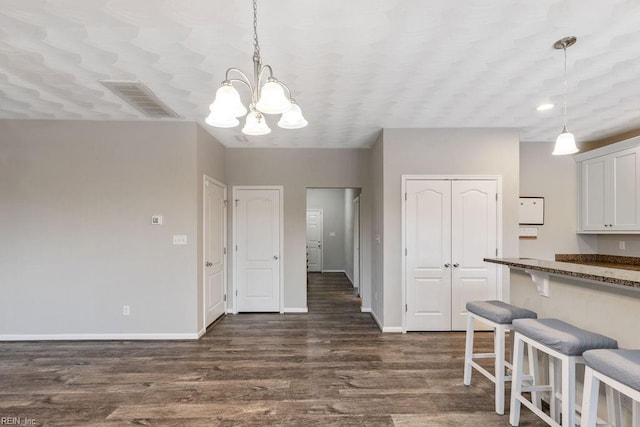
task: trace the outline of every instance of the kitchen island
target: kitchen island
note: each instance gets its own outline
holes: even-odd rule
[[[600,259],[586,260],[579,257],[573,262],[549,261],[524,258],[488,258],[484,261],[507,266],[510,270],[510,303],[536,311],[540,318],[558,318],[579,327],[615,338],[623,348],[640,348],[640,306],[640,272],[632,268],[617,268],[620,260],[608,258],[605,267]]]

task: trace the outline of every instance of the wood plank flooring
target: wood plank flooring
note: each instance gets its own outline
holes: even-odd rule
[[[470,388],[462,384],[464,333],[433,333],[381,334],[369,314],[360,312],[360,301],[343,274],[310,274],[308,288],[309,314],[241,314],[224,317],[199,341],[41,342],[0,343],[0,417],[35,420],[37,425],[96,426],[145,425],[181,426],[188,425],[217,426],[249,425],[264,426],[286,425],[297,426],[508,426],[508,416],[498,416],[493,411],[493,387],[489,381],[475,372]],[[479,332],[477,343],[488,351],[492,344],[492,334]],[[522,426],[544,426],[524,408]]]

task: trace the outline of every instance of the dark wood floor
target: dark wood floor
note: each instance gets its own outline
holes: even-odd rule
[[[199,341],[131,342],[42,342],[0,343],[0,417],[30,418],[40,425],[94,425],[98,426],[135,425],[194,425],[391,426],[508,426],[508,416],[498,416],[493,411],[493,388],[489,381],[475,373],[471,387],[462,385],[464,338],[462,333],[381,334],[368,314],[359,312],[360,301],[343,274],[311,274],[309,280],[308,302],[310,314],[246,314],[226,316]],[[522,426],[545,425],[533,419],[524,408]],[[481,332],[478,343],[489,350],[493,336]]]

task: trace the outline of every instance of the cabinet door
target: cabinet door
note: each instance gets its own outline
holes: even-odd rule
[[[607,177],[607,161],[606,156],[596,158],[583,161],[581,169],[581,203],[580,207],[582,231],[602,231],[608,229],[606,218],[606,197],[609,180]]]
[[[610,210],[608,217],[606,229],[617,231],[631,231],[640,230],[640,203],[639,190],[640,155],[639,148],[633,148],[610,154],[609,158],[611,174],[611,196],[607,206]]]

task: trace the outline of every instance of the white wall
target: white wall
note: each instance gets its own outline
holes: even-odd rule
[[[192,123],[160,122],[0,121],[0,270],[0,294],[5,303],[0,313],[0,335],[41,337],[64,334],[81,337],[85,334],[111,336],[121,334],[150,337],[155,334],[194,337],[198,331],[197,230],[197,170],[209,169],[197,163],[196,125]],[[180,247],[172,244],[172,235],[187,235],[188,244]],[[150,225],[151,215],[163,215],[163,226]],[[122,316],[122,305],[130,305],[131,316]],[[219,163],[210,172],[219,177]]]
[[[552,156],[554,142],[521,142],[520,147],[520,196],[545,197],[544,225],[527,227],[538,227],[538,239],[520,239],[520,256],[541,259],[554,260],[557,253],[595,253],[598,247],[597,237],[592,235],[576,235],[577,225],[577,166],[573,156]]]
[[[345,189],[309,189],[307,192],[307,209],[323,209],[323,241],[322,245],[323,263],[323,271],[345,271],[346,265],[345,232]]]
[[[307,188],[353,187],[362,189],[361,216],[363,230],[370,230],[369,150],[355,149],[300,149],[226,148],[226,159],[227,183],[230,191],[232,185],[284,185],[284,253],[282,258],[284,265],[284,301],[285,309],[298,309],[307,307],[306,296],[306,194]],[[370,268],[370,237],[369,233],[363,233],[362,240],[364,257],[363,262],[363,306],[368,307],[370,297],[368,292],[370,280],[368,272]],[[230,223],[232,218],[230,207]],[[232,253],[228,260],[232,261]]]
[[[618,235],[597,235],[597,252],[601,254],[636,257],[640,257],[640,235],[627,235],[622,234]],[[621,250],[619,247],[619,241],[625,241],[625,249]]]
[[[402,259],[401,176],[407,174],[502,175],[503,241],[503,257],[518,257],[518,249],[519,142],[517,133],[511,130],[479,129],[384,129],[383,133],[384,233],[384,328],[400,328],[402,320]],[[508,273],[504,271],[504,289],[508,293]]]

